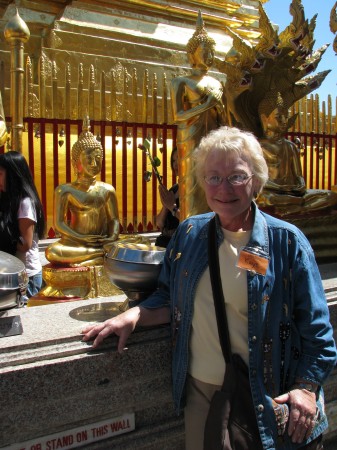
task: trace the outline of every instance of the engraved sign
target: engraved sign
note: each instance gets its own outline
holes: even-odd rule
[[[26,442],[13,444],[4,448],[7,450],[54,450],[58,449],[67,450],[79,447],[105,439],[135,430],[135,413],[126,414],[121,416],[95,423],[85,425],[81,427],[63,431],[59,433],[41,437]]]

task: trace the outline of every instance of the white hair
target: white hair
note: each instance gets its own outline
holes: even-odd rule
[[[199,145],[194,151],[192,156],[195,163],[195,171],[198,183],[202,186],[205,173],[205,162],[209,154],[214,151],[220,151],[224,153],[224,158],[229,155],[234,153],[244,160],[250,166],[255,177],[259,181],[260,192],[268,179],[268,167],[263,155],[263,151],[257,139],[252,133],[244,131],[234,127],[224,126],[212,131],[206,136],[202,138]]]

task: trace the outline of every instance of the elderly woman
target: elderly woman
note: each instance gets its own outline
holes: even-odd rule
[[[322,449],[322,433],[327,427],[327,419],[324,411],[322,386],[336,362],[336,349],[325,296],[313,251],[304,235],[296,227],[259,211],[254,200],[267,180],[268,171],[261,147],[253,135],[234,128],[222,127],[203,138],[195,154],[198,180],[204,190],[208,204],[213,212],[188,218],[180,224],[167,249],[157,291],[141,304],[114,318],[83,330],[85,341],[95,338],[92,346],[97,347],[107,335],[113,333],[119,336],[118,350],[122,352],[129,335],[137,325],[153,325],[172,321],[174,347],[173,354],[173,394],[178,412],[185,406],[186,448],[190,450],[202,449],[205,424],[212,395],[222,386],[225,369],[225,363],[220,345],[210,279],[208,252],[208,230],[211,219],[216,216],[216,241],[219,255],[220,271],[233,353],[239,354],[248,366],[250,386],[259,434],[253,449]],[[286,432],[278,438],[278,424],[273,406],[287,403],[290,409]]]

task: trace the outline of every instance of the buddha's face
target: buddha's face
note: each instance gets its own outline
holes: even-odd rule
[[[102,152],[100,148],[96,148],[92,149],[86,149],[81,152],[80,157],[78,163],[78,172],[87,175],[91,177],[94,177],[100,173],[102,166]]]
[[[207,70],[212,66],[214,59],[214,52],[210,45],[205,42],[201,42],[191,57],[191,61],[194,67],[201,69]]]
[[[274,114],[274,117],[278,127],[281,130],[279,131],[285,132],[287,129],[288,117],[286,113],[282,110],[276,110]]]
[[[265,136],[272,136],[276,133],[282,133],[282,134],[286,132],[288,128],[288,115],[284,111],[279,109],[275,109],[268,117],[263,114],[261,116],[263,127],[265,132]]]

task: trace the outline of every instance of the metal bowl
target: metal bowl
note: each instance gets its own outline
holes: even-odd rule
[[[21,299],[20,301],[21,295],[25,292],[29,279],[24,265],[22,261],[10,254],[0,251],[0,310],[12,308],[20,305]]]
[[[25,266],[21,260],[7,253],[0,251],[0,290],[6,290],[19,289],[26,288],[29,280],[26,271]]]
[[[0,291],[0,311],[9,309],[21,306],[20,297],[21,299],[20,291],[16,289],[17,290]]]
[[[124,291],[130,300],[137,301],[143,300],[154,291],[157,285],[157,281],[161,268],[166,249],[145,244],[129,243],[124,243],[120,242],[113,245],[105,258],[104,265],[105,270],[111,282]]]

